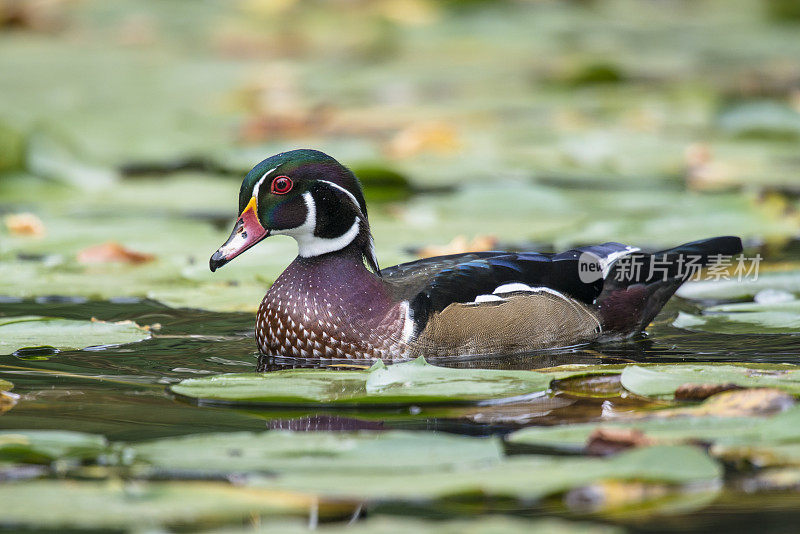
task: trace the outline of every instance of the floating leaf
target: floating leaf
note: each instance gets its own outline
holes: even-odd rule
[[[0,318],[0,354],[9,354],[21,348],[44,346],[51,346],[60,349],[80,349],[91,346],[116,345],[141,341],[150,337],[149,331],[130,321],[113,322],[73,320],[35,316],[21,316]]]
[[[788,393],[774,388],[749,388],[745,389],[736,389],[720,392],[710,397],[700,406],[681,407],[662,410],[653,413],[654,417],[708,416],[727,417],[760,416],[772,415],[787,410],[795,404],[794,397]]]
[[[86,264],[107,263],[128,263],[135,264],[146,263],[154,260],[155,256],[151,254],[141,253],[124,247],[118,243],[114,242],[110,242],[99,245],[96,245],[82,250],[78,253],[77,258],[78,263]]]
[[[457,403],[470,402],[529,394],[546,390],[550,382],[550,376],[532,371],[512,371],[444,368],[431,365],[420,358],[414,361],[385,366],[380,363],[367,371],[332,371],[304,369],[280,371],[264,374],[229,374],[203,378],[185,380],[170,388],[173,393],[205,403],[284,404],[384,405],[388,404]]]
[[[404,399],[415,402],[419,399],[432,401],[463,400],[480,400],[529,394],[546,390],[550,382],[550,377],[534,371],[525,371],[482,369],[460,369],[432,366],[421,357],[413,361],[386,367],[381,364],[374,366],[368,373],[365,387],[368,395],[397,400]]]
[[[587,454],[603,456],[620,452],[627,449],[640,447],[651,446],[655,444],[655,441],[643,434],[640,430],[636,429],[606,428],[599,427],[588,436],[585,450]]]
[[[773,334],[800,333],[800,299],[791,301],[767,304],[757,303],[751,303],[731,304],[709,307],[700,315],[681,312],[672,324],[677,327],[695,331],[702,331],[726,334]]]
[[[800,370],[791,365],[725,364],[671,364],[646,366],[630,365],[623,370],[621,380],[623,387],[638,395],[668,398],[672,398],[676,390],[685,384],[733,384],[745,387],[766,387],[780,389],[796,395],[800,394]]]
[[[75,460],[92,460],[107,450],[107,443],[104,437],[80,432],[48,430],[22,430],[0,432],[0,461],[8,461],[41,464],[48,464],[56,460],[70,459]]]
[[[486,235],[479,235],[468,241],[466,237],[462,235],[458,235],[448,243],[442,246],[430,245],[425,246],[415,251],[416,255],[421,258],[463,253],[468,252],[473,252],[497,250],[497,237]]]
[[[473,439],[443,434],[417,433],[396,431],[377,433],[339,433],[270,431],[259,433],[246,432],[193,435],[134,444],[129,447],[138,461],[160,469],[219,474],[244,473],[363,473],[382,473],[388,477],[398,473],[461,470],[500,463],[501,459],[500,447],[495,439]]]
[[[397,133],[386,146],[386,150],[393,158],[408,158],[426,152],[435,152],[447,154],[457,152],[462,146],[458,131],[449,123],[438,121],[423,121],[411,125]]]
[[[629,421],[594,423],[587,423],[550,427],[532,427],[516,431],[505,439],[512,446],[543,453],[564,452],[583,454],[590,437],[600,430],[611,432],[637,432],[642,434],[644,438],[659,444],[677,444],[694,440],[701,441],[711,441],[738,435],[753,435],[764,419],[743,417],[735,418],[703,417],[684,417],[682,418],[664,418],[635,421]]]
[[[25,154],[25,142],[24,135],[3,121],[0,121],[0,172],[5,172],[19,170],[22,168]]]
[[[748,298],[752,298],[760,292],[768,289],[779,290],[787,293],[800,295],[800,271],[795,271],[759,273],[758,278],[748,277],[739,280],[729,280],[688,282],[680,287],[677,293],[682,298],[698,300],[730,300]]]
[[[89,529],[139,530],[143,528],[207,527],[229,523],[239,523],[263,516],[292,515],[306,516],[312,509],[317,509],[321,517],[341,517],[353,512],[354,505],[346,503],[327,503],[312,496],[265,489],[235,487],[225,483],[179,482],[147,483],[143,482],[89,482],[45,480],[0,485],[0,523],[6,526],[41,527],[51,529]]]
[[[45,235],[46,230],[44,225],[40,219],[35,215],[31,213],[19,213],[8,215],[4,218],[5,226],[12,235],[32,237],[41,237]]]
[[[395,534],[403,532],[412,532],[416,534],[523,534],[537,533],[558,534],[622,534],[623,530],[618,527],[596,523],[567,521],[562,519],[550,518],[536,519],[486,515],[461,519],[428,521],[412,517],[396,516],[378,516],[371,514],[366,519],[345,524],[320,524],[313,530],[316,534]],[[297,523],[269,521],[256,528],[228,529],[221,531],[214,531],[214,534],[309,534],[308,522]]]
[[[795,138],[800,136],[800,113],[787,105],[769,101],[743,103],[723,111],[718,119],[720,128],[731,135],[754,138]]]
[[[302,491],[308,491],[330,496],[364,499],[417,499],[434,498],[460,494],[485,494],[531,499],[556,494],[601,480],[640,480],[679,484],[711,482],[719,479],[722,468],[696,447],[680,446],[657,446],[632,450],[607,459],[514,456],[499,464],[490,464],[466,470],[430,470],[426,472],[401,472],[389,477],[380,472],[286,472],[273,479],[266,479],[258,485]]]
[[[0,381],[0,414],[3,414],[13,408],[17,403],[20,397],[19,395],[7,391],[13,387],[11,383],[1,380]],[[2,478],[1,474],[0,478]]]

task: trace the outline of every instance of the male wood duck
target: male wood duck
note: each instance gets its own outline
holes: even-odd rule
[[[626,337],[642,332],[692,271],[683,272],[685,256],[697,266],[711,263],[716,255],[733,255],[742,251],[739,237],[719,237],[690,243],[655,254],[641,253],[638,248],[612,243],[583,247],[556,254],[497,252],[466,253],[422,259],[381,270],[376,257],[362,189],[356,176],[333,158],[316,150],[294,150],[270,157],[254,167],[245,177],[239,193],[239,217],[229,238],[209,259],[212,272],[270,235],[289,235],[297,241],[299,254],[265,294],[257,315],[256,339],[259,350],[266,355],[313,359],[397,360],[423,355],[430,357],[516,353]]]

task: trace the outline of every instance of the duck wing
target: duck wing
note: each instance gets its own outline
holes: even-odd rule
[[[639,250],[622,244],[610,243],[576,248],[561,253],[513,252],[496,251],[468,253],[427,258],[387,268],[380,272],[385,281],[394,288],[396,297],[401,300],[407,300],[419,309],[414,311],[438,312],[455,302],[465,303],[474,302],[479,297],[514,291],[549,290],[560,293],[590,305],[602,293],[603,281],[601,273],[587,283],[581,280],[579,270],[582,255],[588,253],[602,265],[610,265],[614,260]]]

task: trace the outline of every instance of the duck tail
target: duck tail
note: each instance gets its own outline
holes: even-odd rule
[[[733,256],[742,252],[741,238],[734,236],[721,236],[692,242],[654,253],[635,252],[618,259],[610,265],[604,278],[602,291],[595,303],[599,313],[604,332],[613,337],[623,337],[643,331],[682,284],[697,273],[700,268],[721,262],[725,256]]]

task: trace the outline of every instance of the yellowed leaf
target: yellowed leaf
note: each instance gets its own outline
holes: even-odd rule
[[[449,243],[442,246],[429,245],[418,250],[417,255],[421,258],[469,252],[474,252],[494,250],[497,244],[497,237],[486,235],[477,236],[470,241],[463,235],[458,235]]]
[[[35,215],[31,213],[8,214],[4,219],[5,226],[12,235],[40,238],[44,236],[46,232],[45,224]]]
[[[0,391],[0,415],[10,410],[16,405],[19,398],[19,395],[6,391]]]
[[[115,242],[109,242],[104,244],[93,246],[80,251],[77,256],[77,262],[84,264],[111,263],[119,263],[140,264],[149,262],[155,259],[155,255],[130,250]]]
[[[386,150],[389,155],[396,158],[407,158],[424,152],[445,153],[452,153],[460,149],[462,145],[458,133],[454,127],[442,121],[430,121],[413,124],[397,133],[387,145]]]

